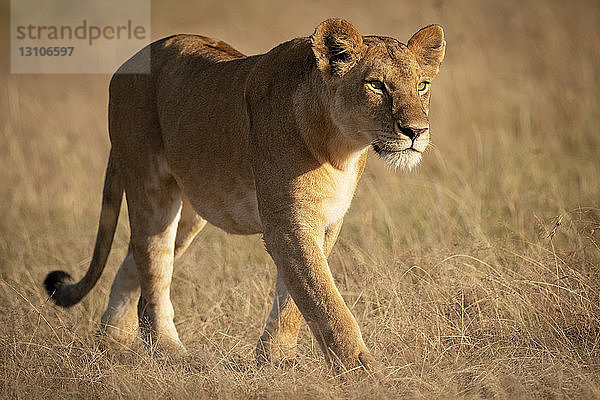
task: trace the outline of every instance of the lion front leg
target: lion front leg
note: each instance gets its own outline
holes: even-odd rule
[[[277,228],[272,230],[265,229],[264,237],[267,249],[273,258],[277,267],[279,276],[311,329],[324,353],[327,362],[339,371],[350,370],[363,367],[369,370],[375,369],[376,363],[365,345],[357,323],[337,289],[329,269],[324,251],[319,244],[324,242],[324,235],[306,228],[299,229],[294,227],[284,228],[281,224],[277,224]]]
[[[281,275],[278,273],[275,290],[275,294],[272,309],[267,320],[264,331],[260,338],[256,348],[257,362],[260,364],[267,362],[279,363],[294,359],[296,352],[297,339],[302,320],[302,315],[299,310],[287,289]]]
[[[302,322],[302,315],[291,296],[286,286],[280,273],[278,273],[275,288],[275,294],[272,308],[266,323],[265,329],[258,342],[256,350],[258,364],[266,362],[280,363],[292,360],[296,355],[298,333]],[[341,219],[336,223],[326,228],[323,249],[325,256],[328,257],[335,243],[342,225]]]

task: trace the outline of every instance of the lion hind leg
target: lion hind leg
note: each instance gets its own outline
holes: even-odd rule
[[[207,221],[197,214],[190,203],[185,196],[183,196],[181,216],[178,225],[175,242],[174,258],[177,259],[184,253],[198,233],[203,229],[207,222]]]
[[[108,306],[102,317],[100,332],[104,338],[122,345],[129,346],[138,334],[140,327],[142,335],[146,340],[150,339],[151,326],[146,301],[141,297],[140,278],[130,245],[129,251],[118,271],[111,289]],[[195,212],[188,200],[184,198],[182,204],[181,216],[178,221],[174,252],[174,259],[180,257],[186,250],[200,230],[206,225],[206,221]]]
[[[107,308],[102,317],[100,333],[104,338],[122,345],[129,346],[135,338],[138,332],[137,302],[140,296],[140,284],[136,263],[130,250],[119,269],[112,285]]]
[[[181,191],[170,174],[164,158],[160,157],[149,159],[143,179],[129,174],[126,191],[131,230],[131,238],[130,247],[137,269],[143,302],[142,313],[148,322],[149,328],[147,339],[152,346],[165,354],[181,353],[185,351],[181,342],[173,321],[174,311],[170,298],[170,289],[173,271],[176,235],[182,207],[182,198]]]
[[[174,255],[173,259],[176,260],[184,253],[197,235],[208,222],[197,214],[185,196],[182,196],[182,206],[179,220],[177,225],[177,229],[175,239]],[[139,300],[137,304],[137,320],[142,336],[146,342],[152,342],[151,332],[152,330],[151,321],[151,317],[149,313],[148,302],[143,296],[139,296]]]

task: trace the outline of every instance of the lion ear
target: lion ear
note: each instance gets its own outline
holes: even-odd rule
[[[439,71],[440,64],[444,59],[446,43],[444,37],[444,32],[442,27],[438,25],[431,25],[421,29],[412,36],[407,45],[410,50],[416,55],[420,65],[432,79]]]
[[[361,36],[355,28],[348,22],[342,19],[328,19],[320,24],[310,38],[318,67],[327,81],[335,77],[341,77],[350,70],[363,55],[366,51],[366,47]]]

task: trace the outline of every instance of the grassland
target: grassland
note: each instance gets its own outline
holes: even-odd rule
[[[122,216],[109,264],[96,288],[79,305],[65,311],[49,304],[40,284],[48,271],[61,268],[81,277],[90,259],[99,211],[102,180],[109,147],[106,118],[108,75],[9,75],[7,56],[2,59],[0,81],[0,396],[15,398],[427,398],[599,398],[600,394],[600,104],[600,3],[593,1],[379,1],[286,2],[258,1],[176,1],[153,2],[152,31],[154,39],[175,32],[194,32],[221,38],[248,54],[262,52],[292,37],[309,35],[319,21],[335,15],[349,19],[362,33],[385,34],[406,41],[417,28],[433,22],[444,25],[448,41],[447,57],[433,86],[431,122],[434,146],[425,156],[422,165],[413,173],[393,172],[372,156],[329,263],[343,295],[360,322],[366,343],[385,367],[383,382],[332,379],[306,326],[301,332],[297,367],[257,369],[253,360],[254,347],[270,307],[275,271],[259,236],[238,237],[207,227],[174,269],[173,295],[178,329],[191,354],[188,360],[162,364],[137,347],[124,354],[104,353],[95,344],[94,332],[107,301],[109,287],[128,244],[128,224]],[[8,6],[2,2],[2,25],[8,27]],[[0,51],[9,54],[5,28]]]

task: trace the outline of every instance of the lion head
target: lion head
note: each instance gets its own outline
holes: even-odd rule
[[[341,19],[329,19],[320,24],[311,37],[312,49],[316,58],[317,65],[329,90],[329,106],[332,121],[348,141],[363,147],[370,145],[381,158],[394,167],[412,168],[418,164],[424,151],[430,143],[429,120],[430,84],[438,72],[445,53],[445,43],[443,29],[437,25],[430,25],[416,32],[406,45],[393,38],[377,36],[361,36],[351,24]]]

